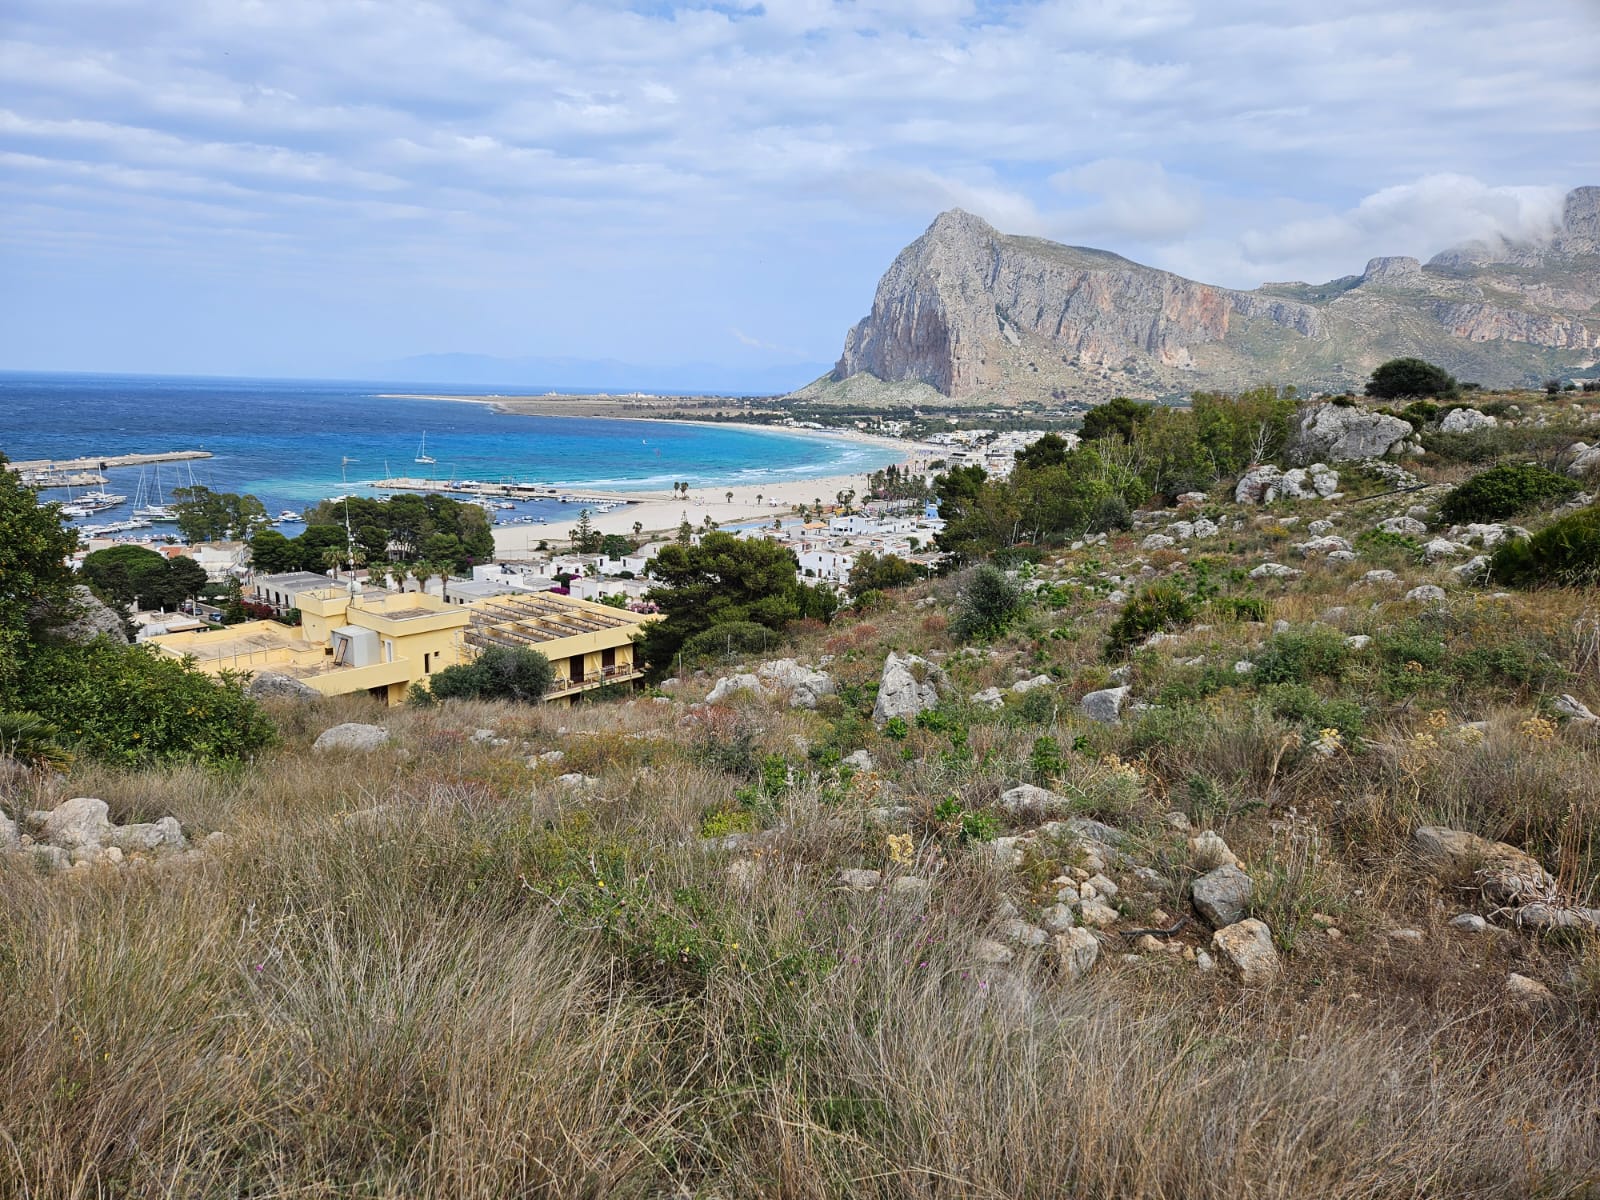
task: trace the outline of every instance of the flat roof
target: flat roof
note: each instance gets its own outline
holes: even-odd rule
[[[476,641],[506,645],[534,644],[611,630],[632,630],[645,619],[643,615],[577,600],[551,593],[533,593],[500,597],[475,603],[467,611],[472,615],[468,635]]]

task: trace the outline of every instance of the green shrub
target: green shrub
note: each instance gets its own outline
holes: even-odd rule
[[[1441,515],[1451,522],[1478,522],[1499,521],[1540,506],[1569,498],[1579,490],[1577,482],[1538,465],[1525,463],[1498,466],[1478,474],[1452,490],[1441,503]]]
[[[59,743],[60,729],[32,713],[15,713],[0,711],[0,759],[9,758],[34,769],[45,770],[65,770],[71,763],[74,757]]]
[[[1367,396],[1383,399],[1395,399],[1409,397],[1449,397],[1455,395],[1458,389],[1457,381],[1444,369],[1419,358],[1405,357],[1387,361],[1374,370],[1365,388]]]
[[[1219,617],[1245,622],[1264,622],[1270,611],[1270,603],[1265,597],[1252,595],[1216,597],[1210,601],[1211,610]]]
[[[33,654],[18,689],[19,706],[59,729],[60,740],[84,757],[127,764],[181,760],[214,763],[245,758],[273,743],[276,731],[261,709],[242,692],[246,676],[227,673],[217,678],[147,648],[120,646],[102,639],[88,645],[40,646]]]
[[[996,637],[1005,630],[1023,609],[1023,600],[1020,588],[1001,571],[991,564],[983,564],[974,569],[964,581],[953,609],[950,632],[959,642]]]
[[[548,659],[540,652],[528,648],[492,646],[482,651],[474,661],[447,668],[432,676],[429,682],[430,692],[435,699],[508,700],[532,704],[542,698],[554,681],[554,670]]]
[[[1330,628],[1314,626],[1284,631],[1273,636],[1255,656],[1254,680],[1260,684],[1291,683],[1319,677],[1338,679],[1344,672],[1350,653],[1342,635]]]
[[[782,636],[770,628],[752,621],[732,621],[715,625],[689,638],[682,644],[681,652],[684,659],[690,661],[735,657],[763,652],[782,643]]]
[[[1194,617],[1194,606],[1191,598],[1171,583],[1162,582],[1148,585],[1127,602],[1109,632],[1106,653],[1107,658],[1124,656],[1129,648],[1156,632],[1187,624]]]
[[[1435,422],[1439,417],[1442,410],[1439,406],[1428,401],[1418,400],[1408,405],[1398,413],[1401,418],[1407,420],[1416,431],[1420,432],[1424,426]]]
[[[1491,574],[1495,579],[1516,586],[1528,587],[1541,584],[1584,585],[1600,582],[1600,505],[1594,505],[1553,522],[1530,539],[1503,542],[1492,558]]]

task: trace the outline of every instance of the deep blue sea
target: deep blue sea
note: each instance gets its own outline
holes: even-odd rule
[[[16,460],[204,449],[214,458],[143,468],[147,490],[158,485],[163,495],[193,480],[215,490],[255,494],[272,514],[345,492],[366,494],[365,480],[422,474],[443,479],[514,480],[618,491],[669,491],[676,480],[719,486],[842,474],[880,467],[898,458],[892,450],[818,435],[663,422],[527,416],[499,412],[487,404],[390,398],[396,392],[487,394],[471,388],[390,381],[367,383],[221,378],[0,373],[0,452]],[[107,490],[128,495],[129,505],[90,517],[94,523],[118,520],[132,507],[141,468],[113,468]],[[539,519],[572,512],[556,502],[528,502],[515,513]],[[434,468],[414,464],[423,437]],[[67,492],[53,488],[44,497],[65,500]]]

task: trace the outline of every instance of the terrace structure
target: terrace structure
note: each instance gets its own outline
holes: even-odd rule
[[[632,684],[643,677],[643,664],[635,660],[634,634],[653,617],[549,592],[495,597],[467,606],[470,621],[463,638],[471,654],[492,646],[525,647],[537,650],[549,658],[555,670],[555,680],[545,700],[567,699],[607,685]]]

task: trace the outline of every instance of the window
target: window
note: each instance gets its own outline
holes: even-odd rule
[[[431,674],[431,663],[432,653],[424,653],[423,660],[424,674]]]

